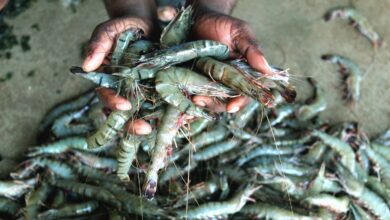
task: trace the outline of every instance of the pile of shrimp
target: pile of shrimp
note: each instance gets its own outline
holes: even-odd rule
[[[78,67],[72,67],[72,72],[101,86],[116,90],[130,101],[133,108],[128,111],[111,111],[105,108],[93,91],[54,107],[43,120],[39,131],[42,144],[28,149],[26,160],[10,174],[10,180],[0,181],[0,212],[5,218],[52,219],[84,218],[89,219],[334,219],[388,219],[390,199],[390,130],[381,136],[370,140],[354,121],[333,125],[320,121],[319,116],[327,107],[323,89],[314,79],[308,79],[314,90],[313,98],[301,103],[292,103],[296,96],[294,88],[288,83],[289,73],[273,66],[273,74],[265,74],[255,71],[243,60],[228,60],[229,50],[227,46],[215,41],[186,42],[192,19],[192,7],[187,7],[164,30],[158,45],[142,39],[141,31],[132,29],[119,36],[111,60],[111,65],[105,65],[95,72],[84,72]],[[190,96],[198,94],[215,98],[222,102],[229,98],[244,95],[253,99],[247,106],[235,114],[220,113],[216,114],[195,106],[190,100]],[[137,119],[147,120],[153,126],[153,133],[144,136],[128,134],[124,129],[125,122]],[[191,115],[195,119],[185,123],[185,115]]]
[[[10,174],[11,180],[0,181],[0,214],[6,219],[18,218],[33,219],[62,219],[74,217],[89,219],[388,219],[390,199],[390,130],[370,141],[356,123],[349,122],[333,125],[320,121],[319,116],[327,107],[323,89],[312,79],[308,79],[314,90],[313,98],[301,103],[286,103],[281,96],[275,97],[276,108],[261,108],[261,103],[255,100],[235,115],[223,115],[219,121],[208,121],[202,118],[196,119],[187,126],[182,126],[173,138],[174,146],[158,179],[158,191],[151,201],[143,190],[141,183],[147,181],[150,164],[149,154],[153,154],[153,138],[134,141],[135,136],[125,139],[139,146],[139,150],[128,150],[137,159],[125,173],[131,181],[124,180],[118,173],[122,162],[116,158],[122,151],[122,141],[119,136],[101,148],[89,150],[88,133],[107,121],[105,107],[96,101],[95,92],[89,92],[69,102],[65,102],[51,110],[41,127],[50,128],[53,140],[46,144],[29,148],[26,160]],[[76,114],[71,123],[63,119]],[[169,115],[177,117],[177,115],[164,111]]]

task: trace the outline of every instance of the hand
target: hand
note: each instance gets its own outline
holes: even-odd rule
[[[205,39],[218,41],[227,45],[231,52],[231,56],[234,57],[244,56],[248,61],[251,67],[260,72],[267,74],[272,73],[272,71],[260,49],[254,34],[249,25],[245,22],[236,18],[217,12],[205,12],[198,16],[193,27],[193,35],[198,39]],[[234,98],[227,103],[225,108],[228,113],[235,113],[241,109],[250,102],[250,98],[241,95],[240,97]],[[193,96],[193,102],[198,105],[202,105],[211,109],[218,107],[217,111],[224,108],[221,105],[214,102],[211,98],[202,96]]]
[[[88,47],[88,53],[86,58],[83,63],[83,69],[87,72],[96,70],[103,62],[106,62],[107,56],[112,50],[118,36],[125,31],[132,28],[137,28],[142,30],[145,37],[149,37],[154,26],[153,22],[154,18],[152,11],[155,11],[155,4],[154,0],[145,0],[141,1],[137,0],[105,0],[107,11],[112,19],[98,25],[93,32],[90,39]],[[100,88],[96,90],[103,103],[109,108],[113,110],[121,110],[123,111],[130,110],[132,107],[129,101],[125,98],[117,95],[117,93],[113,90],[105,88]],[[135,120],[127,122],[125,128],[130,134],[145,135],[150,134],[152,130],[151,126],[144,120]]]
[[[0,0],[0,11],[6,6],[9,0]]]

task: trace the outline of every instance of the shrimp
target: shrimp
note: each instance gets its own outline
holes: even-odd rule
[[[172,142],[177,132],[180,127],[179,118],[181,116],[181,112],[175,108],[171,106],[167,106],[159,128],[157,134],[156,143],[153,149],[151,161],[147,171],[145,183],[144,187],[145,191],[145,195],[149,198],[153,198],[155,193],[157,189],[158,177],[158,172],[167,164],[168,154],[168,149],[172,144]]]
[[[275,148],[275,146],[271,145],[261,145],[248,152],[242,156],[236,161],[236,165],[241,166],[245,164],[247,162],[255,158],[260,156],[273,155],[296,155],[302,152],[306,149],[306,147],[302,147],[282,146],[277,147],[279,148]]]
[[[309,151],[304,155],[302,160],[310,164],[316,164],[321,162],[328,148],[323,142],[317,142],[315,143],[309,147]]]
[[[386,158],[389,162],[390,160],[390,146],[386,146],[381,144],[375,143],[371,143],[371,148],[379,154]]]
[[[311,119],[326,109],[327,105],[327,103],[324,96],[325,92],[323,88],[319,86],[317,82],[313,79],[312,78],[308,78],[309,83],[315,88],[315,93],[314,97],[315,97],[312,103],[306,105],[300,106],[297,112],[297,118],[302,121],[306,121]]]
[[[359,220],[367,220],[374,219],[374,217],[369,213],[361,207],[360,206],[360,205],[353,202],[351,205],[351,211],[354,218],[354,219]]]
[[[194,149],[196,151],[210,144],[218,142],[224,140],[229,134],[228,129],[224,126],[220,124],[216,124],[215,126],[210,129],[210,131],[204,132],[197,135],[187,144],[179,151],[174,155],[170,158],[170,162],[178,160],[181,156],[188,154],[190,150],[190,149]]]
[[[94,201],[88,201],[90,202],[86,202],[77,204],[66,205],[65,207],[58,209],[50,209],[44,212],[43,212],[38,215],[38,219],[42,220],[51,219],[56,219],[65,218],[84,215],[91,213],[96,210],[99,206],[98,202]]]
[[[117,170],[118,165],[116,160],[112,158],[99,156],[86,152],[74,150],[73,149],[72,153],[75,158],[79,161],[93,168],[98,169],[103,169],[111,171]]]
[[[197,168],[198,164],[196,162],[192,161],[188,164],[182,167],[183,166],[173,165],[175,166],[170,166],[162,173],[160,178],[159,183],[162,184],[168,181],[174,179],[178,179],[176,178],[181,177],[186,174]]]
[[[87,150],[88,148],[87,142],[85,138],[81,137],[68,137],[70,138],[65,138],[55,142],[45,145],[38,146],[30,148],[28,150],[27,156],[31,157],[35,157],[44,154],[60,154],[65,152],[71,149]]]
[[[70,112],[63,115],[54,121],[51,130],[56,137],[58,138],[62,138],[64,137],[84,135],[93,130],[93,128],[92,124],[87,121],[88,122],[81,122],[77,123],[76,121],[81,119],[84,117],[86,117],[85,113],[89,108],[89,106],[87,106],[83,108],[82,109]]]
[[[53,123],[53,121],[66,112],[79,109],[84,107],[89,104],[92,100],[96,98],[96,94],[94,90],[90,91],[89,91],[73,100],[67,101],[56,106],[50,110],[40,124],[39,128],[38,129],[39,133],[41,133],[47,129],[49,125]]]
[[[115,137],[120,130],[121,130],[125,124],[130,118],[132,114],[132,111],[120,111],[119,110],[111,112],[107,120],[103,126],[98,129],[100,130],[97,131],[92,135],[87,138],[88,148],[89,149],[94,149],[102,147]]]
[[[362,147],[363,151],[366,153],[371,162],[373,162],[376,166],[378,170],[377,171],[380,176],[381,180],[382,180],[386,187],[390,187],[390,171],[389,166],[390,168],[390,162],[384,157],[379,154],[373,150],[368,146],[364,146],[366,147]]]
[[[97,85],[101,87],[109,88],[112,89],[116,89],[120,88],[121,84],[121,80],[120,77],[113,75],[97,71],[93,72],[86,72],[80,67],[73,66],[69,71],[78,76],[80,76],[86,79],[91,81]]]
[[[179,199],[174,205],[173,207],[176,208],[183,206],[190,202],[194,200],[198,200],[213,194],[218,191],[218,183],[214,180],[210,180],[212,181],[202,182],[191,187],[189,191],[190,191],[189,195],[182,195]]]
[[[26,206],[24,213],[26,219],[36,219],[38,215],[40,207],[44,204],[49,195],[51,190],[50,186],[46,183],[42,183],[40,187],[37,188],[33,191],[27,195],[25,200]]]
[[[119,178],[120,179],[124,182],[129,182],[130,180],[130,176],[129,178],[128,173],[133,162],[136,156],[136,154],[141,143],[141,140],[139,136],[132,135],[130,134],[126,134],[124,138],[121,140],[119,148],[120,148],[117,159],[118,163],[118,168],[116,173]]]
[[[198,161],[205,161],[220,155],[233,149],[237,147],[241,144],[241,140],[238,140],[234,138],[232,138],[232,139],[216,143],[216,144],[211,145],[206,148],[199,151],[195,152],[193,156],[193,160]]]
[[[277,206],[265,203],[261,203],[257,202],[254,204],[246,205],[241,209],[240,213],[247,215],[249,215],[257,219],[279,219],[300,220],[316,220],[319,218],[301,215],[290,210],[285,209]]]
[[[389,206],[390,204],[390,191],[384,184],[380,182],[377,178],[370,176],[369,178],[368,176],[367,187],[369,188],[375,193],[382,197],[386,202]]]
[[[155,51],[155,46],[152,41],[144,40],[138,40],[131,44],[125,51],[123,57],[121,61],[121,64],[128,67],[134,67],[139,59],[141,55],[152,52],[154,49]]]
[[[253,118],[256,112],[259,108],[260,107],[260,103],[256,101],[252,100],[251,101],[251,102],[236,114],[234,118],[231,122],[230,124],[234,127],[240,129],[244,128]]]
[[[189,124],[189,129],[180,133],[180,132],[175,136],[178,138],[189,138],[194,136],[200,133],[209,126],[210,126],[211,122],[203,118],[199,118]]]
[[[356,165],[355,154],[353,150],[350,145],[343,141],[337,138],[320,131],[316,130],[312,131],[312,135],[321,139],[323,143],[324,143],[340,155],[341,159],[341,163],[348,168],[349,171],[355,176],[357,175],[356,170]]]
[[[350,201],[349,197],[345,196],[337,197],[331,195],[325,194],[317,194],[319,195],[314,195],[306,197],[303,201],[303,203],[305,203],[309,205],[310,206],[316,206],[323,207],[333,212],[338,213],[345,213],[349,211],[349,207]]]
[[[75,179],[78,177],[77,176],[74,172],[74,171],[71,167],[71,166],[63,162],[54,160],[52,159],[38,157],[30,160],[32,163],[36,163],[40,167],[49,169],[50,171],[64,179]]]
[[[271,66],[271,73],[262,73],[258,72],[248,65],[248,63],[241,60],[235,60],[229,63],[234,66],[242,75],[254,85],[271,90],[271,93],[276,93],[282,96],[289,103],[293,102],[296,96],[296,92],[294,87],[290,85],[288,81],[289,79],[289,75],[288,71],[280,68]],[[276,105],[278,104],[275,97],[273,97],[273,104]]]
[[[326,192],[333,193],[339,193],[342,189],[341,187],[336,181],[329,178],[325,176],[325,164],[322,164],[319,171],[317,176],[309,183],[308,189],[308,193],[309,195],[313,195]]]
[[[134,29],[132,28],[120,34],[116,42],[116,45],[113,53],[111,59],[111,63],[114,64],[119,64],[123,56],[123,54],[125,50],[128,46],[130,42],[135,41],[141,38],[142,34],[142,30],[140,29]]]
[[[342,79],[345,85],[344,90],[344,99],[349,103],[353,104],[359,101],[360,97],[360,89],[362,78],[362,73],[360,69],[357,64],[353,63],[352,61],[347,58],[337,55],[327,55],[329,54],[321,56],[322,59],[331,63],[336,64],[340,67],[339,71],[342,77]]]
[[[16,217],[20,215],[21,212],[20,211],[21,205],[18,203],[12,200],[8,200],[10,199],[0,197],[0,212],[1,214],[5,214]]]
[[[121,206],[120,202],[116,200],[115,196],[109,191],[104,188],[88,184],[65,180],[55,180],[53,177],[49,182],[50,184],[63,189],[68,190],[77,194],[83,197],[85,197],[98,200],[107,203],[116,207],[120,208]]]
[[[33,189],[37,182],[37,178],[34,178],[30,179],[21,181],[17,180],[13,181],[0,181],[0,195],[8,198],[14,200],[21,197],[32,189]]]
[[[353,27],[370,41],[374,48],[375,49],[382,47],[384,45],[384,41],[378,32],[376,32],[374,28],[370,23],[367,18],[354,8],[350,7],[339,7],[331,9],[324,15],[324,17],[325,21],[329,21],[335,19],[333,18],[339,17],[346,20],[349,20]]]
[[[192,26],[193,18],[192,16],[194,11],[192,6],[190,5],[185,9],[178,13],[174,19],[165,27],[161,35],[160,39],[160,43],[162,47],[169,47],[181,44],[185,42]]]
[[[295,183],[292,179],[285,176],[273,176],[272,178],[260,181],[258,182],[261,184],[270,185],[271,188],[275,190],[284,194],[284,196],[287,192],[287,195],[293,197],[297,199],[301,199],[304,198],[306,192],[304,187],[302,187],[300,183]]]
[[[252,168],[256,173],[261,174],[276,174],[281,173],[296,176],[301,176],[310,175],[314,173],[316,171],[307,166],[302,165],[304,164],[294,164],[290,162],[282,161],[278,161],[278,162],[267,164],[259,164],[256,166]]]
[[[29,161],[22,163],[22,167],[17,170],[14,172],[10,173],[10,175],[13,179],[22,180],[30,177],[34,174],[35,174],[37,170],[39,167],[38,163]]]
[[[93,181],[104,181],[116,183],[120,183],[121,182],[119,178],[116,176],[108,174],[100,170],[99,170],[86,166],[79,162],[74,162],[72,163],[72,167],[76,172],[77,174],[83,177],[88,181],[92,180]]]
[[[123,211],[128,214],[136,214],[142,216],[156,216],[167,217],[167,212],[164,210],[158,207],[149,201],[144,199],[144,198],[138,196],[130,193],[123,189],[119,186],[115,184],[111,184],[106,182],[102,182],[101,184],[102,186],[113,194],[117,200],[121,202]]]
[[[63,206],[65,204],[66,200],[65,193],[61,190],[56,190],[51,206],[53,208],[59,208]]]
[[[337,173],[339,177],[340,181],[346,193],[352,196],[357,200],[366,208],[376,216],[380,219],[386,219],[390,216],[390,212],[389,208],[383,200],[383,199],[369,189],[361,182],[353,176],[354,175],[340,163],[336,163]]]
[[[162,50],[143,55],[140,57],[139,62],[140,64],[135,67],[116,75],[128,78],[140,80],[150,78],[154,78],[157,72],[170,66],[189,61],[190,60],[201,57],[206,57],[210,56],[222,60],[228,58],[229,54],[229,48],[225,45],[221,43],[215,41],[205,40],[200,40],[186,43]]]
[[[188,69],[177,67],[170,67],[170,68],[160,71],[157,74],[155,82],[156,82],[156,90],[165,101],[174,106],[184,113],[198,117],[201,117],[213,121],[214,117],[206,113],[198,107],[193,104],[191,100],[190,100],[183,94],[182,90],[189,94],[195,94],[212,96],[223,97],[231,97],[235,93],[227,88],[217,83],[214,83],[205,77],[198,74]]]
[[[245,205],[250,198],[251,195],[261,187],[256,187],[252,185],[248,185],[243,189],[237,192],[233,197],[226,201],[220,202],[211,202],[205,203],[197,207],[192,208],[184,211],[178,211],[177,214],[180,219],[186,218],[191,219],[208,219],[226,217],[229,215],[239,212]]]

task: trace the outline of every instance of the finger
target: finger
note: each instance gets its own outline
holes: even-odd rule
[[[152,128],[150,124],[144,120],[140,119],[135,119],[137,120],[131,120],[126,124],[125,128],[128,133],[135,135],[148,135],[152,132]]]
[[[0,11],[6,6],[9,0],[0,0]]]
[[[226,107],[225,104],[215,98],[213,98],[205,96],[195,96],[191,98],[193,99],[192,100],[195,105],[206,108],[213,112],[224,112],[226,111]]]
[[[233,99],[229,101],[229,102],[226,106],[227,112],[231,113],[235,113],[239,111],[245,107],[245,106],[251,102],[251,99],[248,97],[244,96],[240,96],[240,97],[233,98]]]
[[[83,69],[87,72],[92,71],[98,68],[102,63],[107,54],[109,54],[114,43],[118,35],[123,32],[131,28],[137,28],[143,30],[146,37],[149,34],[151,25],[142,19],[130,17],[128,18],[120,18],[111,20],[107,22],[101,24],[96,27],[91,36],[88,47],[88,55],[83,63]]]
[[[175,8],[171,6],[165,6],[161,7],[158,7],[157,12],[158,17],[160,21],[167,22],[171,21],[175,16],[176,16],[177,12]]]
[[[113,110],[119,110],[126,111],[131,109],[131,103],[125,98],[121,96],[118,96],[116,92],[113,90],[105,88],[100,88],[96,90],[100,99],[107,107]]]
[[[262,73],[267,74],[271,74],[272,70],[270,66],[264,56],[255,40],[248,37],[246,38],[242,39],[241,38],[237,46],[241,54],[247,59],[250,66],[256,70]]]

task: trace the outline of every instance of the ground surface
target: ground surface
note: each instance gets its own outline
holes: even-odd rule
[[[359,35],[347,24],[340,20],[326,24],[321,18],[327,9],[342,4],[347,5],[348,1],[331,0],[327,1],[315,0],[297,1],[275,0],[240,0],[235,11],[234,15],[251,23],[267,57],[273,64],[289,68],[294,75],[293,81],[298,89],[299,98],[307,97],[311,91],[303,77],[311,76],[318,80],[327,92],[326,98],[329,104],[328,110],[322,114],[323,119],[333,123],[349,120],[358,120],[371,137],[383,131],[390,126],[390,78],[388,74],[390,67],[390,51],[388,47],[378,53],[376,63],[372,71],[364,79],[362,86],[362,99],[354,109],[345,106],[341,99],[340,79],[335,67],[320,60],[320,56],[325,53],[336,53],[347,56],[359,63],[364,71],[371,62],[373,51],[367,40]],[[80,52],[81,44],[87,40],[94,27],[107,18],[102,1],[86,0],[77,9],[76,14],[55,2],[41,1],[12,21],[16,33],[31,35],[31,51],[22,54],[21,48],[14,48],[12,60],[0,60],[0,77],[9,71],[13,72],[13,78],[0,84],[0,154],[3,159],[0,163],[0,173],[4,173],[16,165],[14,161],[21,157],[26,148],[34,144],[38,124],[48,109],[55,104],[90,88],[91,84],[70,74],[68,70],[71,65],[80,65],[81,61]],[[385,15],[390,6],[390,0],[378,2],[358,0],[354,4],[369,19],[390,44],[389,17]],[[35,23],[39,24],[40,32],[30,27]],[[32,69],[36,72],[32,77],[27,76]]]

